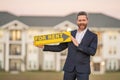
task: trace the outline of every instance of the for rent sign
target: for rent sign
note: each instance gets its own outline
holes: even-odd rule
[[[71,37],[71,33],[69,32],[61,32],[59,33],[50,34],[44,35],[40,35],[34,36],[34,44],[35,46],[39,45],[43,45],[48,44],[57,43],[70,42],[71,40],[70,35]]]

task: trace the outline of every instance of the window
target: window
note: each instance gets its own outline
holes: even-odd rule
[[[112,54],[112,49],[109,49],[109,54]]]
[[[96,56],[101,56],[101,45],[98,45],[97,52],[96,51]]]
[[[114,71],[119,69],[119,61],[116,59],[111,59],[107,61],[107,70],[110,71]]]
[[[2,53],[3,47],[1,43],[0,46],[0,53]]]
[[[21,60],[19,59],[10,59],[9,63],[10,69],[11,70],[20,70],[21,68]]]
[[[109,49],[109,54],[111,55],[115,55],[117,52],[116,47],[112,47],[110,48]]]
[[[53,70],[54,69],[54,65],[53,61],[45,61],[45,65],[44,66],[46,70]]]
[[[19,30],[11,30],[10,33],[10,40],[16,41],[17,40],[21,40],[21,31]]]
[[[95,63],[93,64],[94,68],[94,71],[100,71],[100,63]]]
[[[31,61],[29,61],[29,67],[31,70]]]
[[[114,50],[114,54],[116,54],[116,50]]]
[[[36,61],[32,60],[30,60],[28,64],[29,69],[33,70],[38,68],[37,67]]]
[[[117,38],[117,36],[115,35],[109,35],[109,40],[116,40]]]
[[[0,38],[4,37],[3,36],[3,32],[4,31],[0,30]]]
[[[45,68],[48,69],[48,65],[49,65],[48,61],[45,61]]]
[[[114,40],[118,39],[116,38],[118,37],[114,36]]]
[[[114,54],[118,53],[116,51],[116,47],[114,47],[114,51],[113,54]]]
[[[37,67],[36,62],[34,62],[34,69],[38,68]]]
[[[2,61],[0,61],[0,69],[2,69]]]
[[[19,44],[10,44],[10,55],[21,55],[21,45]]]
[[[109,36],[109,40],[113,39],[112,38],[112,36]]]

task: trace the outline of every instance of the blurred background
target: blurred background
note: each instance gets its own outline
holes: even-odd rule
[[[91,71],[90,80],[120,80],[120,46],[120,14],[120,10],[119,6],[120,0],[0,0],[0,80],[5,80],[9,79],[13,80],[13,78],[17,80],[34,80],[32,79],[41,80],[62,80],[64,72],[62,70],[67,54],[67,49],[63,51],[59,52],[48,52],[50,51],[45,52],[38,48],[33,45],[33,38],[35,35],[39,35],[59,32],[64,31],[70,31],[78,28],[77,27],[76,23],[77,13],[80,11],[84,11],[88,12],[89,23],[88,24],[88,28],[94,32],[98,35],[98,48],[95,56],[91,57]]]

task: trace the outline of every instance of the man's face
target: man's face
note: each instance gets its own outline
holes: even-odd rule
[[[87,17],[85,15],[82,15],[78,16],[77,20],[77,24],[80,30],[83,30],[87,27],[88,21]]]

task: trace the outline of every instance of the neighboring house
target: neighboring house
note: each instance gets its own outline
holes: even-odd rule
[[[67,50],[66,50],[59,52],[55,52],[43,51],[33,45],[33,36],[37,35],[53,33],[64,31],[69,31],[73,30],[77,28],[76,21],[76,13],[70,14],[66,16],[60,16],[56,17],[52,16],[16,16],[10,13],[6,12],[0,12],[0,70],[11,71],[26,71],[31,70],[58,71],[62,71],[63,66],[66,58],[67,52]],[[93,31],[98,34],[98,41],[99,39],[98,48],[95,57],[91,57],[91,67],[92,73],[101,74],[105,72],[106,71],[118,71],[120,68],[120,51],[119,47],[120,43],[120,20],[106,15],[101,13],[89,13],[89,22],[88,27]]]

